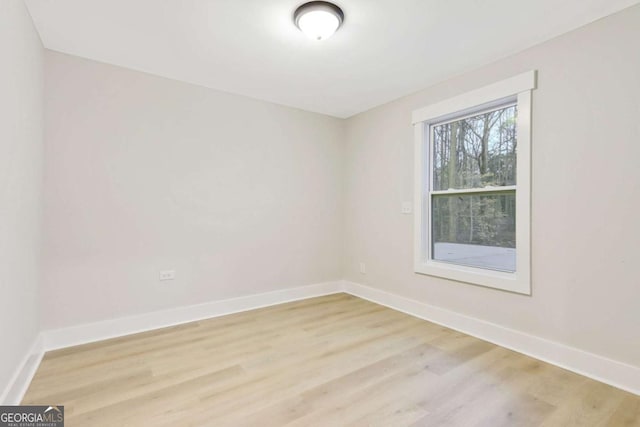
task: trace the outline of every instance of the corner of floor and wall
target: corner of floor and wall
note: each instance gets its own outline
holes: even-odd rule
[[[638,121],[640,92],[640,42],[640,6],[635,6],[501,60],[400,99],[343,120],[250,99],[44,49],[22,1],[0,2],[0,227],[1,334],[0,373],[0,403],[19,403],[44,351],[314,296],[345,292],[433,321],[636,393],[640,395],[640,348],[638,344],[640,288],[634,263],[640,231],[636,218],[640,177],[640,125]],[[401,205],[413,196],[413,110],[528,70],[538,70],[538,88],[533,92],[532,182],[532,296],[524,296],[413,273],[413,217],[401,214]],[[160,270],[175,270],[174,280],[158,281]]]

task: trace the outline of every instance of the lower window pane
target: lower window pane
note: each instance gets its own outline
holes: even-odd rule
[[[514,272],[516,267],[515,230],[515,190],[496,194],[438,195],[432,196],[432,256],[434,260],[469,266],[501,271]]]

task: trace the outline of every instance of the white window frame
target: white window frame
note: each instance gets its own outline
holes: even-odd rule
[[[415,137],[414,164],[415,169],[414,184],[414,272],[508,291],[527,295],[531,295],[531,249],[530,244],[531,164],[531,91],[536,88],[536,71],[530,71],[414,111],[412,119]],[[431,195],[435,193],[430,190],[431,168],[429,127],[447,120],[458,118],[505,104],[510,101],[515,102],[518,110],[517,125],[516,220],[516,271],[512,273],[467,266],[434,260],[431,255],[431,238],[430,215]],[[487,189],[469,189],[462,192],[470,193],[487,191]],[[498,191],[513,190],[515,187],[499,188]],[[447,194],[447,191],[438,191],[439,194]]]

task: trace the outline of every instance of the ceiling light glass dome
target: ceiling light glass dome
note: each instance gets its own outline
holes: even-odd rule
[[[331,3],[322,1],[313,1],[304,4],[297,8],[294,14],[294,21],[297,27],[307,36],[315,40],[323,40],[333,35],[342,24],[344,20],[344,13],[339,7]]]

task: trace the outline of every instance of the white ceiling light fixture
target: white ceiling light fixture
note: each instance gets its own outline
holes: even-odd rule
[[[332,3],[321,1],[312,1],[299,6],[294,13],[294,21],[296,26],[307,36],[315,40],[323,40],[328,38],[335,33],[342,24],[344,20],[344,13],[339,7]]]

